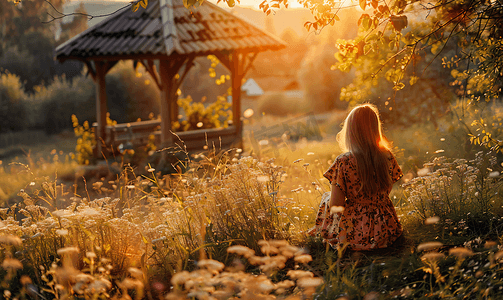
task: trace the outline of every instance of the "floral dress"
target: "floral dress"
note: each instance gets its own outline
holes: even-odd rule
[[[337,157],[333,165],[326,171],[324,175],[332,185],[337,185],[346,196],[344,211],[340,214],[331,214],[329,209],[330,193],[328,192],[323,195],[317,216],[315,226],[308,233],[312,235],[318,234],[334,248],[339,244],[348,243],[348,248],[355,250],[367,250],[386,247],[392,244],[403,232],[395,210],[389,196],[392,187],[367,197],[360,190],[360,180],[357,174],[356,159],[351,153],[344,153]],[[394,156],[390,152],[389,163],[389,170],[393,183],[400,179],[403,174]]]

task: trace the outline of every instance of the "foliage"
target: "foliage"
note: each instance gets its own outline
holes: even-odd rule
[[[160,92],[154,81],[145,69],[139,63],[134,69],[131,61],[125,62],[121,61],[114,66],[107,75],[107,96],[108,110],[112,118],[119,123],[135,122],[138,119],[149,119],[150,114],[158,115],[160,111]]]
[[[0,73],[0,133],[19,130],[25,128],[27,124],[25,121],[27,113],[24,103],[26,96],[21,82],[19,76],[7,72],[5,73]]]
[[[189,96],[185,98],[179,98],[177,101],[178,105],[183,109],[186,119],[184,120],[174,122],[173,127],[176,130],[186,131],[190,130],[226,127],[229,126],[229,122],[232,121],[232,111],[229,110],[232,104],[227,101],[225,96],[218,96],[216,101],[208,105],[204,104],[206,98],[204,97],[201,102],[193,102],[192,98]]]
[[[299,73],[299,81],[305,92],[306,99],[311,105],[313,110],[320,113],[335,109],[343,109],[347,108],[347,104],[340,101],[341,88],[350,83],[352,79],[351,74],[344,73],[338,70],[331,70],[330,67],[334,62],[333,51],[333,45],[328,43],[324,43],[321,45],[311,46],[304,58]]]
[[[95,106],[94,94],[95,92],[94,84],[91,78],[87,78],[83,76],[76,77],[72,80],[68,80],[63,76],[54,79],[50,85],[46,86],[37,86],[33,95],[29,97],[31,124],[32,127],[44,128],[49,135],[73,128],[73,123],[71,119],[72,114],[75,114],[77,118],[91,121],[95,120],[95,115],[94,110],[88,108]]]
[[[183,271],[174,275],[172,279],[173,289],[166,297],[166,299],[187,299],[194,295],[201,298],[210,297],[217,297],[225,299],[232,297],[232,295],[239,294],[241,299],[264,299],[268,298],[275,299],[277,294],[282,299],[312,299],[317,287],[323,284],[323,279],[314,276],[313,272],[300,269],[289,269],[285,275],[290,279],[279,280],[277,275],[285,268],[289,261],[298,263],[304,267],[311,261],[312,257],[301,249],[291,245],[286,240],[260,240],[261,252],[266,256],[256,256],[255,251],[247,247],[238,245],[227,248],[229,254],[243,257],[250,265],[259,265],[260,275],[244,272],[244,265],[240,260],[236,259],[233,266],[228,270],[224,270],[225,265],[218,261],[209,259],[202,260],[197,263],[199,269],[191,272]]]
[[[263,95],[258,99],[257,108],[260,113],[273,115],[276,116],[285,116],[299,114],[308,112],[313,109],[312,105],[317,105],[312,103],[307,102],[307,100],[303,98],[290,97],[281,92],[276,92],[272,93],[267,93]]]
[[[54,77],[66,74],[67,78],[71,78],[80,74],[83,64],[79,62],[69,62],[61,63],[54,61],[53,50],[57,44],[71,37],[77,32],[87,28],[86,18],[78,15],[70,22],[61,26],[60,40],[56,41],[56,32],[60,26],[58,22],[42,26],[41,22],[48,21],[51,15],[55,15],[54,8],[62,12],[63,1],[57,1],[31,0],[18,5],[8,0],[2,0],[1,5],[0,18],[2,22],[0,26],[0,67],[20,77],[25,89],[31,92],[35,86],[52,82]]]
[[[503,189],[500,173],[501,166],[497,165],[497,159],[490,153],[478,152],[474,160],[458,159],[448,159],[444,157],[437,157],[431,162],[425,164],[423,169],[418,172],[419,176],[404,184],[405,191],[409,202],[414,209],[414,213],[422,220],[432,217],[439,217],[442,222],[448,219],[457,222],[467,218],[489,218],[498,211],[503,203],[500,195]]]
[[[50,85],[45,86],[41,85],[34,88],[34,93],[28,97],[26,105],[29,111],[28,125],[33,128],[44,128],[50,134],[58,133],[72,128],[71,115],[75,114],[78,119],[94,122],[96,120],[95,109],[88,109],[95,107],[95,85],[92,78],[81,75],[69,80],[64,76],[54,78]],[[114,119],[120,123],[131,122],[139,119],[148,119],[152,113],[158,113],[160,97],[158,89],[144,70],[139,69],[135,72],[130,63],[120,63],[107,75],[107,100],[109,112]]]
[[[77,138],[77,143],[75,148],[76,154],[77,163],[86,165],[90,164],[93,160],[94,156],[94,149],[96,145],[96,139],[95,135],[94,128],[89,126],[89,121],[84,121],[83,125],[79,125],[78,118],[74,115],[72,115],[71,118],[73,125],[75,135]]]

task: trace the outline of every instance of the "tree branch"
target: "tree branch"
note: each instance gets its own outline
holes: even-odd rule
[[[120,11],[130,7],[131,5],[132,4],[125,5],[127,6],[122,7],[111,13],[98,15],[92,15],[84,13],[78,13],[78,12],[67,14],[64,13],[59,11],[50,1],[46,0],[43,0],[51,6],[53,10],[57,12],[61,16],[54,16],[49,13],[48,14],[51,18],[53,18],[48,21],[42,21],[42,23],[50,23],[56,20],[66,18],[64,17],[77,16],[84,16],[88,18],[88,20],[92,20],[93,18],[106,17],[113,15],[119,12]]]

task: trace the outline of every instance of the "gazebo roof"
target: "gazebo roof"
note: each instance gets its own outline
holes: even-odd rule
[[[156,0],[150,2],[146,9],[141,8],[135,12],[125,9],[107,18],[64,43],[56,48],[56,58],[60,60],[73,59],[85,60],[94,58],[115,60],[122,59],[136,59],[140,56],[153,58],[169,56],[173,54],[198,56],[210,54],[216,52],[238,50],[258,52],[269,49],[276,50],[285,47],[284,42],[272,35],[259,29],[246,21],[207,1],[197,8],[188,9],[184,7],[182,0]]]

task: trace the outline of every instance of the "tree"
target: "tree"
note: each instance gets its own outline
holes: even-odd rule
[[[62,8],[63,0],[49,2],[42,0],[29,0],[16,4],[6,0],[0,0],[1,7],[0,12],[0,53],[0,72],[8,71],[19,76],[26,90],[31,92],[36,85],[49,84],[55,76],[66,74],[68,79],[80,74],[83,66],[80,62],[71,62],[59,63],[53,59],[53,50],[56,45],[63,42],[79,32],[87,28],[86,18],[79,15],[75,16],[71,22],[61,23],[61,19],[57,22],[43,23],[51,20],[49,13]],[[56,42],[56,33],[61,24],[60,38]],[[85,14],[85,9],[81,6],[78,11]]]

